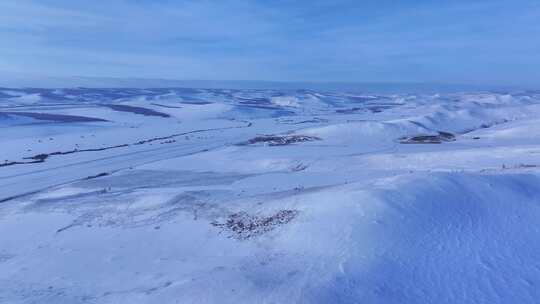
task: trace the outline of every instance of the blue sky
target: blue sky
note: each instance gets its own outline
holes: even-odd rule
[[[47,1],[1,0],[0,5],[0,75],[18,74],[64,76],[131,77],[146,78],[305,81],[392,82],[425,82],[518,85],[540,86],[540,1],[405,1],[349,1],[223,0],[219,1],[127,0],[91,1],[51,0]]]

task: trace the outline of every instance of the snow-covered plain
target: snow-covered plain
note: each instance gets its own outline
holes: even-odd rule
[[[413,94],[378,95],[311,91],[188,89],[0,89],[0,303],[540,303],[540,92]]]

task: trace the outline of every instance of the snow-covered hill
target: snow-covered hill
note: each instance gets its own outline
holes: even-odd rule
[[[417,94],[366,94],[304,90],[260,90],[167,88],[149,89],[2,89],[0,94],[0,303],[538,303],[540,299],[540,127],[540,92]]]

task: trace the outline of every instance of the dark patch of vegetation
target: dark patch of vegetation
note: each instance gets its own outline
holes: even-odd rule
[[[44,162],[48,157],[58,155],[64,155],[82,152],[94,152],[107,150],[116,148],[125,147],[129,146],[129,144],[123,144],[121,145],[111,146],[100,148],[80,149],[76,149],[65,151],[59,151],[48,153],[43,153],[39,154],[29,157],[25,157],[22,159],[31,159],[36,161],[37,162]]]
[[[535,168],[539,167],[538,165],[530,164],[520,164],[516,166],[519,168]]]
[[[27,117],[39,120],[51,121],[64,123],[85,122],[107,122],[107,120],[103,119],[90,117],[70,115],[55,114],[47,113],[23,112],[1,112],[0,114],[19,116]]]
[[[34,159],[34,160],[42,162],[48,158],[49,156],[49,154],[41,153],[42,154],[38,154],[30,158],[30,159]]]
[[[444,142],[448,142],[455,141],[455,135],[451,133],[447,132],[439,131],[437,135],[418,135],[409,137],[405,137],[400,139],[400,143],[405,144],[440,144]]]
[[[295,125],[309,123],[322,123],[329,122],[327,121],[329,120],[316,117],[315,117],[312,119],[300,121],[295,121],[291,119],[288,119],[276,120],[278,123],[283,124]]]
[[[84,180],[89,180],[110,175],[110,173],[104,172],[102,173],[101,173],[84,178]]]
[[[503,163],[502,168],[503,170],[512,169],[529,169],[536,168],[540,167],[540,166],[533,164],[525,164],[521,163],[516,165],[511,166],[504,164]]]
[[[105,104],[105,106],[110,108],[116,111],[127,112],[148,116],[154,116],[167,118],[171,116],[170,115],[165,113],[159,112],[151,109],[140,107],[126,105],[112,104]]]
[[[7,161],[7,160],[2,163],[1,162],[0,167],[5,167],[14,165],[25,164],[35,163],[44,162],[42,161],[37,161],[25,162],[11,161]]]
[[[366,108],[373,113],[379,113],[387,109],[392,108],[388,106],[376,105],[378,106],[370,106]]]
[[[179,102],[183,104],[194,105],[206,105],[213,104],[213,102],[206,101],[202,100],[193,100],[189,101],[185,100],[183,100]]]
[[[244,240],[261,235],[275,229],[280,226],[288,223],[294,219],[299,213],[297,210],[281,210],[274,214],[269,216],[260,216],[250,215],[245,212],[240,212],[229,215],[227,219],[224,223],[214,222],[211,223],[212,225],[223,229],[231,233],[231,237],[238,238],[236,239]]]
[[[159,143],[161,144],[167,144],[174,143],[177,141],[173,139],[169,140],[168,140],[161,142]]]
[[[296,165],[290,168],[292,169],[289,169],[293,172],[299,172],[304,170],[308,168],[308,166],[302,163],[300,163]]]
[[[336,110],[336,113],[343,114],[352,114],[363,111],[369,111],[373,113],[379,113],[387,109],[394,107],[396,105],[379,104],[381,105],[378,104],[374,105],[367,105],[363,107],[356,107],[344,109],[340,109]]]
[[[283,135],[279,136],[275,135],[266,135],[262,136],[258,136],[249,140],[245,144],[249,145],[261,143],[270,146],[282,146],[291,144],[295,143],[306,142],[312,141],[321,140],[320,138],[312,136],[302,135]]]
[[[355,113],[359,111],[363,111],[364,109],[365,108],[357,107],[353,107],[355,108],[341,109],[336,110],[336,113],[343,114],[350,114]]]

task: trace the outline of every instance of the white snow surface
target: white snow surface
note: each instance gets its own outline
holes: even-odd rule
[[[343,92],[215,89],[0,89],[0,303],[540,303],[540,92],[502,92],[370,95]]]

